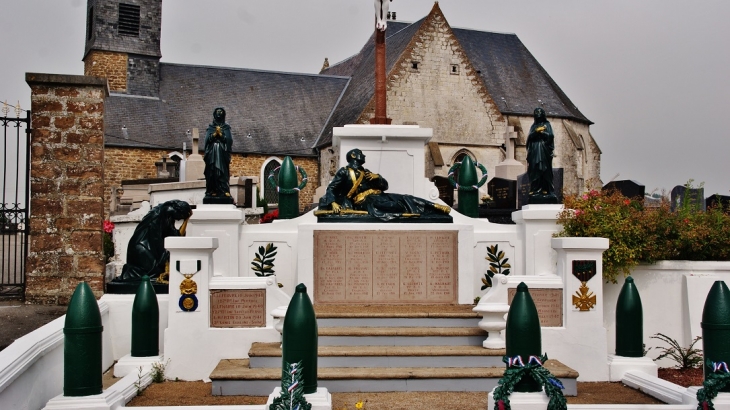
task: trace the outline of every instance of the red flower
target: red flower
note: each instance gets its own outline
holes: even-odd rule
[[[596,190],[591,190],[589,194],[594,197],[599,196],[599,192]]]
[[[106,221],[103,221],[103,229],[105,233],[111,234],[113,231],[115,226],[114,223],[108,220],[104,220]]]
[[[626,199],[623,201],[624,205],[628,205],[630,204],[630,200],[628,199]]]
[[[273,221],[274,219],[278,219],[279,217],[279,213],[278,209],[275,210],[266,214],[261,217],[260,222],[261,224],[265,223],[269,223]]]

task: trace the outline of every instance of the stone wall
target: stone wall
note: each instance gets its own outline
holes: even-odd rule
[[[108,81],[110,91],[123,92],[127,92],[127,54],[118,52],[100,51],[95,50],[89,52],[84,60],[84,76],[106,77]]]
[[[501,114],[476,70],[471,64],[442,14],[437,11],[429,15],[392,70],[388,74],[387,95],[387,113],[393,124],[414,124],[433,129],[432,142],[438,143],[444,166],[435,166],[428,151],[426,158],[426,177],[446,176],[456,157],[467,150],[474,159],[486,166],[490,179],[495,175],[495,166],[505,159],[504,140],[507,125],[519,124],[521,132],[515,148],[515,159],[526,165],[526,134],[533,122],[532,116],[514,116],[507,118]],[[580,192],[600,185],[600,150],[590,134],[588,125],[571,120],[565,120],[574,132],[572,137],[562,119],[549,117],[555,133],[555,156],[553,166],[564,168],[564,189],[569,193]],[[339,163],[338,153],[339,147],[335,146],[331,154],[326,148],[321,151],[321,185],[328,184]],[[374,101],[370,101],[356,122],[366,124],[374,115]]]
[[[120,187],[123,180],[156,178],[156,172],[155,163],[172,151],[158,149],[107,147],[105,154],[105,204],[108,212],[112,187]],[[237,154],[233,153],[230,168],[231,176],[260,176],[263,163],[269,156],[257,154]],[[300,211],[312,203],[316,183],[319,179],[317,158],[309,157],[299,157],[293,158],[294,164],[303,167],[308,176],[308,184],[300,194]],[[267,181],[260,181],[261,185]],[[283,157],[278,159],[283,162]]]
[[[77,284],[82,281],[88,282],[95,294],[101,297],[104,287],[103,222],[104,213],[103,128],[104,100],[108,93],[106,80],[93,77],[28,73],[25,80],[31,86],[32,140],[30,158],[30,242],[26,270],[26,301],[33,303],[66,305]]]

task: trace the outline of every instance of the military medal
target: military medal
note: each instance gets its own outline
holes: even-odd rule
[[[198,300],[196,295],[197,291],[197,283],[191,278],[201,269],[201,261],[197,261],[197,271],[192,273],[182,273],[185,278],[181,282],[179,287],[181,295],[179,301],[179,306],[182,311],[188,312],[195,311],[198,306]],[[180,271],[180,261],[177,261],[177,270]]]

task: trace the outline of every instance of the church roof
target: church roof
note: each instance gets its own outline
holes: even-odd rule
[[[188,129],[199,128],[202,142],[205,130],[211,121],[214,108],[221,106],[226,110],[226,122],[230,123],[233,139],[233,152],[304,156],[315,155],[312,146],[324,127],[350,78],[337,76],[287,73],[268,71],[160,63],[160,98],[113,94],[106,100],[105,129],[106,146],[112,146],[181,149],[184,141],[190,144],[190,137],[185,134]]]
[[[502,114],[532,116],[534,109],[541,105],[549,116],[573,119],[580,122],[591,124],[541,66],[515,34],[504,34],[467,29],[451,28],[472,65],[482,79],[487,90]],[[332,128],[356,122],[374,95],[374,40],[372,35],[359,53],[324,70],[323,74],[351,76],[352,80],[324,133],[317,143],[319,147],[331,144]],[[389,73],[428,16],[413,23],[389,21],[386,37],[386,69]],[[432,13],[441,11],[435,5]]]
[[[183,143],[191,141],[185,131],[200,128],[201,144],[214,107],[225,107],[234,140],[233,151],[239,153],[257,153],[273,155],[316,156],[315,148],[331,145],[332,128],[357,122],[374,95],[374,39],[372,35],[358,53],[318,74],[285,73],[259,70],[160,63],[160,83],[159,98],[113,93],[106,101],[105,127],[106,145],[111,146],[181,149]],[[516,35],[457,28],[451,29],[472,66],[480,76],[488,93],[502,114],[531,116],[535,107],[542,106],[549,116],[591,124],[545,71]],[[426,19],[441,11],[436,4],[430,15],[413,23],[388,21],[386,69],[389,73],[406,54]]]

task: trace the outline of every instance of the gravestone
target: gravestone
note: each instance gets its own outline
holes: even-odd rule
[[[721,207],[724,212],[728,212],[730,209],[730,196],[726,196],[715,194],[705,199],[706,203],[706,208],[708,209],[712,208]]]
[[[439,194],[439,198],[449,206],[453,208],[454,198],[454,188],[449,181],[447,177],[438,176],[434,176],[431,180],[436,186],[438,190]]]
[[[689,206],[691,209],[699,211],[704,211],[706,208],[704,193],[704,188],[688,188],[685,186],[675,186],[672,190],[670,195],[671,201],[671,210],[675,211],[685,206]]]
[[[224,290],[210,290],[210,328],[235,328],[262,327],[266,326],[266,289],[228,289]]]
[[[628,198],[637,199],[642,200],[645,196],[645,186],[638,183],[638,182],[631,180],[620,180],[618,181],[612,181],[603,186],[603,191],[615,190],[619,192],[624,196]]]
[[[527,173],[517,176],[517,209],[522,209],[523,206],[529,204],[529,196],[530,182]],[[553,168],[553,179],[554,191],[560,205],[563,203],[563,168]]]
[[[517,181],[495,177],[491,179],[487,185],[489,194],[492,198],[494,202],[493,209],[516,209],[517,187]]]

